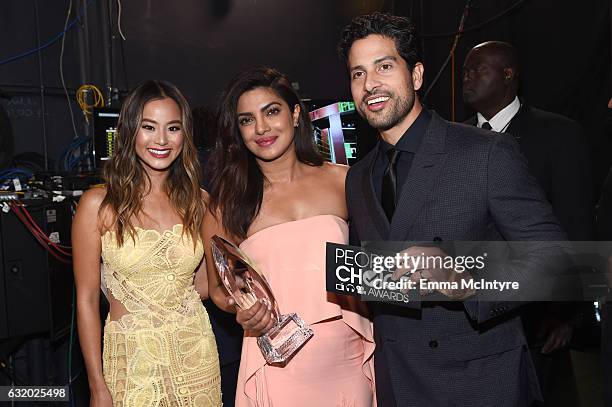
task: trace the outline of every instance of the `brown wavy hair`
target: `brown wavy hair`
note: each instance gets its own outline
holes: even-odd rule
[[[183,143],[182,151],[168,169],[169,173],[164,187],[174,208],[182,219],[183,225],[183,233],[187,232],[195,243],[202,232],[201,227],[205,211],[200,185],[200,168],[192,132],[192,115],[187,100],[175,86],[167,82],[150,80],[142,83],[130,93],[124,102],[118,120],[115,142],[115,153],[105,165],[103,171],[103,178],[106,184],[106,195],[101,205],[99,214],[106,209],[110,209],[113,221],[108,229],[114,230],[120,247],[124,242],[124,232],[128,232],[134,241],[136,232],[131,220],[141,214],[143,197],[150,191],[150,180],[135,151],[135,140],[141,125],[144,106],[151,101],[168,98],[176,102],[181,112]]]
[[[232,235],[244,239],[251,224],[258,214],[262,203],[265,178],[254,156],[245,145],[239,129],[237,108],[238,100],[243,93],[258,88],[269,88],[286,102],[292,113],[296,105],[300,105],[300,112],[294,136],[294,144],[297,158],[300,162],[313,166],[323,166],[323,160],[315,145],[311,121],[307,110],[285,75],[272,68],[263,67],[248,70],[239,74],[231,81],[221,96],[217,114],[217,135],[210,165],[211,176],[209,209],[213,215],[220,213],[221,223],[224,229]]]

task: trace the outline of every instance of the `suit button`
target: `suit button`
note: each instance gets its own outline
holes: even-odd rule
[[[435,340],[433,340],[429,342],[429,347],[432,348],[437,348],[438,346],[438,342]]]

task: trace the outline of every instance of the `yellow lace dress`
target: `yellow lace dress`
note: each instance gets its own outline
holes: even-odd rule
[[[111,393],[115,406],[135,407],[198,406],[221,406],[219,361],[216,345],[208,316],[193,283],[194,273],[203,256],[203,246],[199,240],[194,250],[193,242],[187,234],[182,235],[183,226],[179,224],[161,233],[154,230],[136,229],[135,243],[127,233],[122,247],[118,247],[114,233],[108,232],[102,236],[102,256],[104,264],[104,279],[110,296],[125,308],[124,313],[118,320],[107,319],[104,330],[103,351],[103,370],[105,381]]]

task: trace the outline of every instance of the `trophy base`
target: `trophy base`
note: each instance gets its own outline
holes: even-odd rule
[[[265,334],[257,338],[257,342],[262,353],[265,359],[268,364],[278,364],[282,365],[286,364],[297,351],[302,346],[314,335],[314,332],[304,320],[294,313],[282,315],[279,321]]]

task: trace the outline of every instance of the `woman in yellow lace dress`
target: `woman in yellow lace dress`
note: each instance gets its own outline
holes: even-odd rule
[[[208,316],[201,302],[208,294],[206,269],[203,261],[202,228],[205,197],[199,187],[199,166],[192,138],[190,109],[181,93],[172,84],[148,80],[137,88],[125,100],[118,122],[115,154],[104,168],[105,188],[92,188],[83,195],[73,222],[74,267],[77,290],[78,331],[91,391],[91,406],[182,406],[221,406],[221,397],[218,355]],[[101,327],[99,318],[100,256],[104,263],[103,279],[111,307],[104,329],[103,347],[100,343]]]

